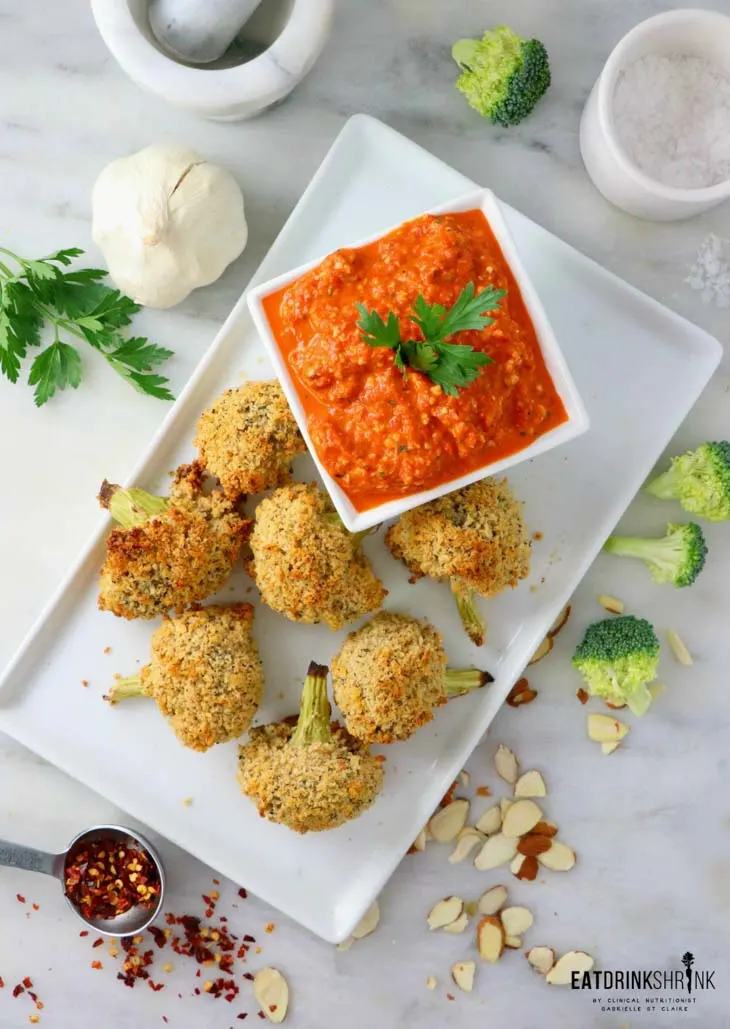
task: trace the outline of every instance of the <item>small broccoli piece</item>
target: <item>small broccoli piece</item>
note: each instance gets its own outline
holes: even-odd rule
[[[447,668],[444,674],[443,685],[447,698],[464,695],[472,690],[480,688],[494,681],[493,677],[490,673],[476,669],[457,669]]]
[[[486,638],[486,627],[484,621],[477,608],[475,600],[475,591],[462,582],[451,580],[451,587],[461,621],[468,638],[477,646],[483,646]]]
[[[169,499],[150,494],[143,490],[135,488],[126,489],[104,480],[98,496],[99,501],[101,506],[109,510],[111,516],[118,524],[127,529],[141,524],[149,518],[160,514],[169,508]]]
[[[103,699],[113,705],[117,703],[121,700],[137,697],[145,696],[141,675],[136,675],[118,679],[113,682],[108,694],[104,695]]]
[[[628,615],[595,622],[588,627],[572,658],[572,662],[584,678],[591,693],[619,706],[627,704],[635,714],[642,715],[648,710],[652,699],[646,685],[655,678],[658,663],[660,644],[653,627],[647,620]]]
[[[481,40],[467,39],[458,41],[452,48],[452,56],[462,70],[456,82],[456,87],[479,114],[493,122],[507,127],[515,125],[528,116],[549,87],[551,80],[548,55],[544,45],[536,39],[524,40],[505,25],[486,31]]]
[[[615,555],[636,558],[644,561],[656,583],[669,583],[678,588],[692,585],[704,567],[707,551],[704,535],[700,527],[695,523],[681,524],[668,523],[665,537],[648,539],[635,537],[610,536],[603,549]]]
[[[660,499],[677,499],[685,510],[709,521],[730,521],[730,443],[726,441],[704,443],[695,449],[672,459],[670,469],[647,483],[644,488],[646,492]]]

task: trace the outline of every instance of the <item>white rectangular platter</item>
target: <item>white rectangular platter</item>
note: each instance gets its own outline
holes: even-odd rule
[[[408,743],[387,748],[385,792],[362,818],[333,832],[300,837],[263,820],[237,789],[235,743],[199,755],[181,747],[151,702],[135,701],[110,709],[101,699],[114,673],[130,674],[146,661],[153,623],[128,623],[96,609],[96,574],[102,559],[104,522],[0,681],[0,728],[238,883],[331,942],[345,938],[382,887],[501,706],[508,691],[717,366],[722,348],[714,339],[616,278],[512,209],[505,208],[510,230],[547,311],[588,410],[592,427],[585,436],[516,469],[510,477],[531,529],[544,535],[534,547],[531,580],[483,606],[489,626],[488,646],[474,649],[462,633],[448,587],[423,580],[410,586],[405,569],[390,558],[378,533],[365,546],[389,591],[386,607],[429,618],[443,634],[452,664],[476,664],[495,673],[496,683],[475,695],[453,701]],[[391,129],[365,116],[349,120],[253,280],[264,280],[474,189],[476,185]],[[168,470],[193,457],[191,442],[198,413],[221,391],[245,378],[271,376],[243,298],[237,305],[136,470],[135,485],[165,492]],[[258,720],[267,721],[293,712],[309,659],[328,664],[345,634],[290,623],[257,604],[255,625],[268,683]],[[255,590],[242,572],[221,593],[220,600],[255,599]],[[298,478],[312,478],[313,466],[304,458],[295,468]]]

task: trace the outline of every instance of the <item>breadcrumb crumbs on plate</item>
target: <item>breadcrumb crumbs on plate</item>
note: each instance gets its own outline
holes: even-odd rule
[[[39,910],[39,906],[37,903],[33,903],[32,906],[33,910],[37,911]]]
[[[188,807],[192,805],[193,803],[193,798],[191,797],[185,797],[182,802],[184,806]]]
[[[31,1024],[35,1024],[39,1022],[41,1018],[37,1015],[28,1015],[28,1020]]]
[[[273,932],[275,928],[275,924],[273,923],[268,923],[265,927],[265,932],[267,933],[271,933]]]
[[[535,531],[532,537],[535,541],[539,541],[543,539],[544,537],[543,533],[539,531]]]
[[[82,687],[86,687],[85,688],[89,686],[89,680],[83,679],[82,678],[81,683]]]
[[[261,953],[262,952],[262,948],[260,946],[256,946],[255,948],[255,952],[257,955]]]

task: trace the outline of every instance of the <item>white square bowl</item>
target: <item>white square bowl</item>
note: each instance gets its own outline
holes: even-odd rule
[[[323,467],[309,434],[306,416],[291,375],[280,351],[263,305],[264,299],[318,266],[324,257],[301,266],[253,288],[247,296],[250,313],[275,368],[283,390],[326,488],[339,515],[349,531],[358,532],[399,516],[408,510],[542,454],[586,432],[590,425],[588,416],[542,304],[523,264],[508,228],[498,199],[490,190],[482,189],[423,213],[438,215],[479,209],[484,213],[515,279],[534,327],[544,360],[567,413],[566,421],[543,435],[522,450],[432,488],[387,501],[365,511],[358,511],[345,492]],[[390,230],[350,244],[353,249],[364,246],[386,236]]]

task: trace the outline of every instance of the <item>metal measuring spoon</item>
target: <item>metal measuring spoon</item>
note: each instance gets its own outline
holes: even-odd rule
[[[113,918],[87,918],[63,891],[68,904],[78,917],[88,926],[103,935],[118,937],[130,936],[140,932],[149,926],[159,914],[163,904],[165,884],[164,869],[160,858],[153,846],[141,835],[125,827],[114,825],[99,825],[79,833],[71,842],[66,850],[57,855],[0,839],[0,866],[9,866],[50,875],[60,880],[64,884],[66,870],[70,862],[83,847],[98,841],[110,839],[123,846],[130,847],[144,851],[155,867],[159,880],[159,895],[154,905],[148,907],[140,904]]]

